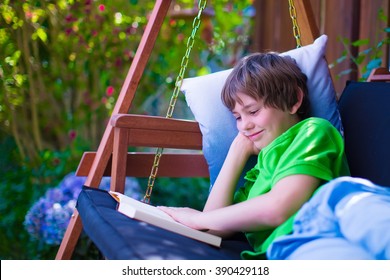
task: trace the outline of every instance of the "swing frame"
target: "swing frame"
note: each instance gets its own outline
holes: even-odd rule
[[[128,146],[159,147],[202,151],[202,135],[199,128],[199,124],[195,121],[173,119],[153,116],[137,115],[128,114],[138,86],[164,20],[171,4],[172,0],[156,0],[155,4],[135,55],[119,95],[110,120],[107,125],[99,146],[96,152],[85,152],[80,161],[76,174],[78,176],[87,176],[85,186],[97,188],[103,176],[111,176],[111,190],[124,193],[125,176],[142,177],[149,176],[150,168],[153,164],[154,154],[150,153],[127,153]],[[159,176],[174,177],[209,177],[208,167],[204,157],[201,153],[191,153],[169,154],[164,153],[159,166]],[[310,0],[295,0],[296,20],[299,25],[302,45],[310,44],[320,35],[317,27],[311,5]],[[74,250],[81,234],[83,227],[78,211],[75,209],[57,253],[56,259],[71,259]]]

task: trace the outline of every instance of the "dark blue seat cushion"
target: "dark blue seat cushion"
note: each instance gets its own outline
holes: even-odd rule
[[[223,241],[220,249],[195,240],[131,219],[116,211],[116,201],[105,191],[84,186],[79,196],[77,204],[77,209],[82,221],[84,230],[89,237],[99,249],[106,259],[140,259],[144,260],[153,259],[240,259],[240,251],[249,249],[249,246],[245,239],[238,238]]]
[[[390,83],[378,82],[348,82],[343,92],[339,101],[339,109],[341,116],[343,126],[344,126],[346,153],[352,176],[365,178],[370,180],[377,184],[384,186],[390,186]]]

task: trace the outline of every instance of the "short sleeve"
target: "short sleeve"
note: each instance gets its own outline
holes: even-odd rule
[[[278,162],[273,176],[272,185],[284,177],[296,174],[303,174],[316,177],[324,181],[328,181],[336,177],[348,174],[344,152],[344,147],[343,140],[340,134],[331,124],[324,120],[313,119],[313,121],[305,122],[305,127],[301,127],[287,148],[283,153]]]

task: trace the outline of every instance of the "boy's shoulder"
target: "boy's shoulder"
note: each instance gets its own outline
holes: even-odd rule
[[[311,117],[299,122],[304,126],[308,126],[308,125],[324,127],[333,127],[333,125],[327,120],[323,118],[315,117]]]
[[[307,146],[310,142],[311,144],[315,143],[319,144],[324,145],[324,143],[333,143],[337,145],[342,145],[343,141],[342,137],[338,130],[328,121],[325,119],[314,117],[310,117],[296,124],[281,135],[277,138],[268,146],[262,151],[264,155],[276,148],[279,152],[282,150],[295,149],[302,146],[302,147]]]
[[[319,131],[335,133],[339,134],[339,131],[327,120],[323,118],[315,117],[311,117],[299,122],[296,126],[296,130],[303,131],[307,130],[312,131]]]
[[[289,137],[301,139],[308,139],[328,137],[335,138],[342,138],[338,130],[327,120],[322,118],[314,117],[310,117],[300,122],[290,129],[289,133]]]

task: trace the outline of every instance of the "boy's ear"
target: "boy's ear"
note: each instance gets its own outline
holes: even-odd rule
[[[301,107],[303,100],[303,95],[304,95],[302,90],[300,89],[302,88],[298,88],[297,97],[297,102],[294,104],[290,110],[290,114],[296,114],[300,107]]]

